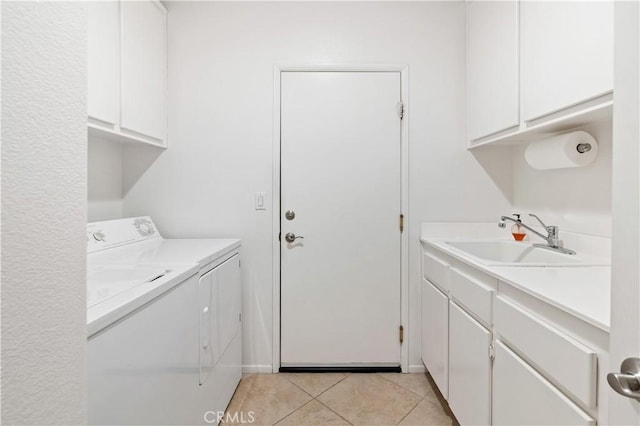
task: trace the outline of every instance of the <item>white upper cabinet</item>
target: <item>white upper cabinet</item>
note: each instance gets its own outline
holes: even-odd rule
[[[475,140],[519,126],[519,105],[518,10],[518,3],[514,1],[474,1],[467,4],[467,64],[468,130],[469,139]]]
[[[521,43],[522,96],[523,120],[527,122],[571,107],[584,102],[612,92],[613,88],[613,2],[566,1],[560,2],[524,1],[520,3]]]
[[[105,124],[113,126],[119,122],[119,61],[120,19],[119,2],[112,1],[110,2],[88,2],[88,115],[90,120],[96,120]]]
[[[160,2],[151,0],[121,1],[89,2],[88,41],[88,104],[89,130],[108,138],[126,142],[140,142],[166,148],[166,120],[167,36],[166,11]]]
[[[165,112],[166,70],[166,12],[162,6],[156,2],[142,1],[125,1],[121,3],[122,13],[122,59],[121,68],[122,84],[121,129],[133,132],[156,139],[161,143],[164,138],[166,125]]]
[[[613,100],[613,1],[526,1],[508,0],[504,1],[467,1],[467,122],[468,148],[489,144],[532,141],[556,132],[565,132],[597,120],[611,119]]]

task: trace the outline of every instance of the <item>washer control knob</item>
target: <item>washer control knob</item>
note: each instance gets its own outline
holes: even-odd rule
[[[93,237],[96,241],[105,242],[106,240],[106,236],[103,231],[100,230],[93,233]]]
[[[135,226],[139,234],[144,237],[154,235],[155,231],[153,224],[148,219],[144,218],[137,218],[134,222],[134,226]]]

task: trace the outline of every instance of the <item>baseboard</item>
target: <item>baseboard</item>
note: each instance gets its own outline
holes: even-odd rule
[[[243,374],[254,374],[258,373],[263,374],[268,374],[273,373],[273,367],[270,365],[244,365],[243,364],[242,369]]]
[[[279,371],[283,373],[334,373],[338,372],[345,373],[374,373],[391,372],[400,373],[402,369],[398,366],[394,367],[386,366],[370,366],[366,367],[358,366],[354,366],[348,367],[344,366],[342,367],[280,367]]]
[[[421,364],[417,364],[419,365],[410,365],[408,369],[408,373],[424,373],[426,372],[426,368]]]
[[[243,365],[242,370],[243,374],[258,374],[256,373],[264,374],[268,374],[273,373],[272,365]],[[425,373],[426,371],[425,367],[421,364],[416,365],[410,365],[408,369],[408,373]]]

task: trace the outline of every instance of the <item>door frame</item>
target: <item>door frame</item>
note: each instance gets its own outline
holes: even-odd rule
[[[409,148],[408,125],[409,121],[408,106],[409,97],[408,84],[408,64],[367,64],[345,65],[274,65],[274,74],[273,137],[272,141],[273,151],[273,173],[272,196],[273,221],[272,234],[272,266],[273,270],[272,285],[272,373],[278,373],[280,368],[281,330],[281,299],[280,295],[281,281],[281,243],[279,239],[280,228],[281,152],[281,72],[399,72],[401,81],[401,98],[404,108],[401,126],[401,212],[404,216],[404,230],[401,235],[401,250],[400,254],[401,270],[400,290],[401,294],[400,318],[401,324],[404,328],[404,340],[401,346],[401,368],[403,373],[409,372],[409,348],[411,344],[408,309],[409,277],[409,237],[410,232],[409,209]]]

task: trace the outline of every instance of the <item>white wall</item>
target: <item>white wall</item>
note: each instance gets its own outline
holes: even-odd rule
[[[612,122],[602,122],[589,125],[580,129],[589,133],[598,141],[599,153],[594,163],[584,167],[540,171],[532,168],[525,162],[524,153],[526,144],[513,150],[513,210],[505,213],[523,213],[523,219],[528,223],[537,225],[536,219],[525,217],[527,213],[538,214],[547,225],[556,225],[560,227],[561,237],[563,231],[568,231],[611,238],[612,142]]]
[[[122,172],[123,146],[119,143],[89,135],[88,150],[88,222],[122,218],[123,211]]]
[[[2,421],[6,424],[80,424],[86,422],[85,378],[86,314],[86,252],[85,233],[86,211],[86,11],[82,2],[2,2],[2,297],[1,301]]]
[[[410,235],[410,322],[409,327],[410,365],[420,366],[419,302],[419,224],[424,221],[489,221],[510,210],[510,163],[504,153],[469,154],[464,147],[465,15],[462,2],[254,3],[180,2],[169,4],[169,149],[161,153],[148,147],[124,148],[124,215],[151,214],[162,232],[169,237],[242,237],[243,246],[244,363],[270,371],[272,360],[272,205],[265,211],[254,211],[254,192],[265,191],[270,200],[272,188],[273,64],[403,63],[409,65],[410,206],[408,228]],[[480,164],[488,165],[493,177]]]

